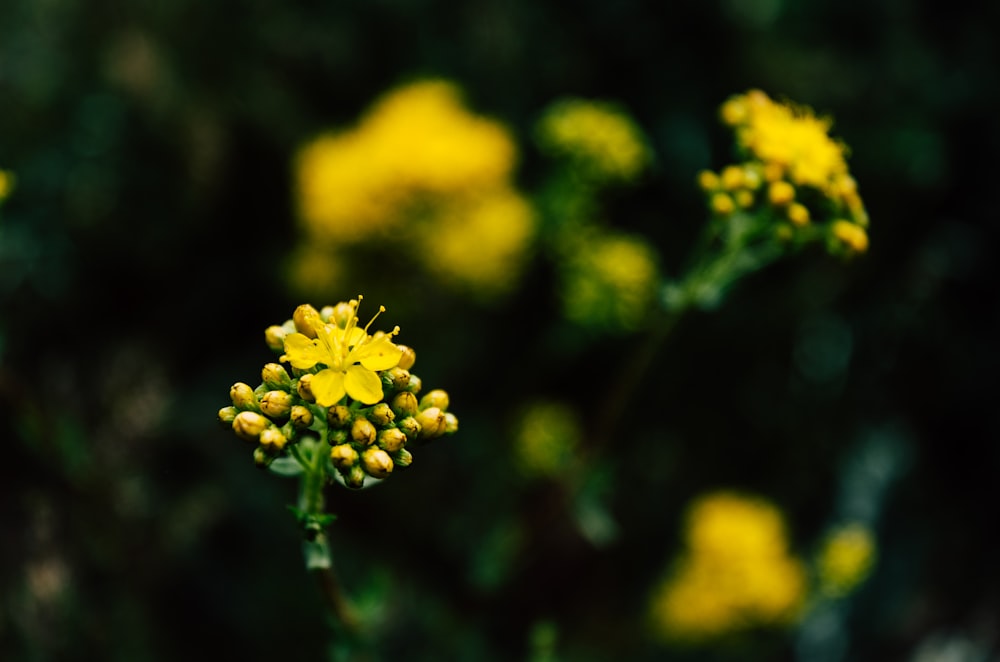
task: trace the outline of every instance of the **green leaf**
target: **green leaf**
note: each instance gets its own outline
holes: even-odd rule
[[[300,463],[292,457],[278,457],[268,467],[270,471],[278,475],[287,477],[296,476],[302,473],[303,469]]]

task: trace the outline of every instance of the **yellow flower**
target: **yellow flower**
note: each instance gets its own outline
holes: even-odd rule
[[[9,171],[0,170],[0,203],[9,196],[14,187],[15,181],[15,176]]]
[[[390,341],[398,332],[398,327],[388,334],[369,335],[368,330],[378,314],[363,328],[359,328],[356,313],[361,297],[351,303],[352,312],[343,327],[333,323],[326,323],[316,328],[317,337],[312,339],[300,333],[291,333],[284,338],[284,355],[280,358],[299,370],[308,370],[320,365],[325,366],[313,376],[310,385],[317,403],[323,406],[334,406],[346,395],[365,404],[375,404],[383,398],[381,379],[375,371],[391,369],[398,364],[402,351]],[[379,314],[386,309],[380,306]]]
[[[865,230],[860,226],[845,220],[837,220],[832,225],[831,230],[834,237],[842,242],[851,252],[861,253],[867,250],[869,242],[868,236]]]
[[[688,509],[687,550],[678,560],[667,578],[654,592],[651,605],[651,618],[658,633],[670,640],[696,642],[731,632],[764,625],[778,625],[788,623],[798,614],[805,596],[806,576],[802,562],[789,553],[783,518],[775,507],[763,500],[726,492],[717,492],[700,498]]]
[[[627,114],[611,103],[575,99],[567,99],[555,103],[546,110],[538,124],[538,134],[541,147],[555,154],[571,157],[589,173],[603,179],[627,182],[635,179],[651,161],[651,154],[641,130]]]
[[[846,176],[845,146],[829,137],[830,119],[816,117],[809,107],[798,107],[774,102],[764,92],[754,90],[724,104],[724,118],[736,125],[739,142],[758,159],[774,169],[779,167],[795,185],[809,185],[829,193],[836,179]],[[727,112],[738,106],[744,113]]]
[[[867,528],[859,524],[853,524],[836,529],[828,535],[819,554],[817,568],[821,590],[828,595],[838,597],[846,594],[867,578],[872,568],[876,555],[875,542],[871,533]]]

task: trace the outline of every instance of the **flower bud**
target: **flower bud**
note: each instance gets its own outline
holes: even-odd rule
[[[359,418],[355,419],[351,427],[351,439],[359,444],[369,445],[373,443],[376,437],[376,430],[374,426],[371,422],[364,418]]]
[[[349,321],[355,316],[358,302],[340,302],[335,306],[332,307],[332,311],[330,317],[331,322],[341,328],[345,328]]]
[[[304,429],[310,427],[313,421],[313,415],[310,409],[302,405],[295,405],[291,408],[290,415],[290,419],[293,425],[294,426],[299,429]]]
[[[387,428],[380,431],[377,436],[377,443],[379,447],[388,452],[393,453],[403,448],[406,443],[407,439],[406,435],[398,428]]]
[[[299,378],[296,386],[296,390],[300,398],[308,402],[314,402],[315,398],[311,386],[311,381],[313,377],[312,373],[302,374]]]
[[[249,410],[258,411],[258,404],[252,388],[247,383],[238,382],[231,387],[230,396],[234,406],[241,410]]]
[[[345,429],[341,429],[339,430],[329,430],[328,435],[328,442],[331,446],[346,443],[350,440],[349,431]]]
[[[293,399],[292,395],[285,391],[279,390],[267,391],[261,398],[260,403],[260,410],[266,415],[273,418],[284,418],[288,416],[292,407]]]
[[[415,363],[416,356],[414,351],[411,347],[401,344],[396,343],[396,347],[400,349],[402,354],[397,366],[405,370],[410,370]]]
[[[808,208],[801,204],[792,202],[787,209],[787,215],[789,220],[795,225],[801,227],[807,225],[810,219],[810,214]]]
[[[262,378],[265,385],[272,390],[288,390],[291,386],[291,379],[284,367],[277,363],[267,363],[262,370]]]
[[[296,308],[293,314],[293,320],[297,331],[311,339],[317,338],[317,330],[323,326],[323,322],[318,311],[312,306],[308,304],[302,304]]]
[[[712,195],[709,202],[711,208],[714,213],[718,215],[725,216],[730,214],[734,211],[735,207],[733,200],[729,195],[720,192]]]
[[[412,464],[413,458],[412,453],[404,448],[397,451],[391,455],[393,459],[395,467],[402,468],[408,467]]]
[[[361,455],[361,465],[366,473],[376,478],[385,478],[392,472],[394,465],[392,458],[383,450],[376,447],[372,447],[364,451]]]
[[[422,410],[432,407],[436,407],[446,412],[450,402],[448,393],[441,389],[434,389],[423,396],[420,401],[419,409]]]
[[[228,424],[232,423],[239,411],[236,407],[232,406],[220,408],[218,413],[218,417],[221,423]]]
[[[330,457],[332,462],[337,469],[347,470],[359,461],[359,453],[349,444],[339,444],[331,448]]]
[[[320,309],[319,313],[321,318],[324,323],[335,323],[333,319],[334,314],[335,310],[334,306],[328,305]]]
[[[432,439],[441,436],[445,431],[445,415],[440,408],[435,407],[431,407],[420,412],[415,418],[420,425],[421,429],[419,435],[419,439]]]
[[[254,412],[244,411],[238,414],[234,419],[232,425],[234,432],[240,437],[249,441],[257,441],[261,433],[271,425],[269,420],[263,416]]]
[[[282,352],[284,349],[284,339],[287,334],[287,332],[282,326],[272,325],[265,330],[265,342],[269,348],[276,352]]]
[[[381,378],[384,386],[396,391],[401,391],[406,389],[410,381],[410,375],[409,371],[398,366],[381,372]]]
[[[393,412],[398,416],[402,417],[415,415],[419,411],[417,398],[414,394],[408,391],[401,391],[392,398],[390,405]]]
[[[330,427],[336,429],[340,429],[348,427],[352,420],[352,414],[349,408],[343,405],[335,405],[327,409],[327,422]]]
[[[791,184],[785,181],[775,181],[769,186],[768,193],[768,197],[771,203],[776,206],[786,205],[794,200],[795,190]]]
[[[700,188],[704,191],[712,191],[720,187],[720,180],[717,174],[709,170],[701,170],[697,176],[697,181]]]
[[[419,393],[422,387],[422,380],[416,375],[411,373],[408,383],[406,387],[406,390],[415,394]]]
[[[363,487],[366,475],[364,470],[360,464],[355,464],[347,471],[341,473],[344,477],[345,485],[350,488],[359,489]]]
[[[377,428],[382,428],[389,424],[394,420],[395,416],[389,405],[385,403],[378,403],[369,409],[366,416]]]
[[[273,462],[274,458],[272,455],[268,454],[264,447],[258,446],[254,451],[253,456],[255,464],[259,469],[265,469]]]
[[[453,434],[458,431],[458,419],[453,413],[445,412],[445,434]]]
[[[259,442],[264,449],[271,454],[276,454],[282,450],[287,443],[287,439],[281,431],[274,427],[269,427],[261,432],[259,436]]]
[[[414,416],[409,416],[402,419],[397,423],[397,427],[403,432],[408,439],[417,439],[420,435],[421,429],[421,425]]]

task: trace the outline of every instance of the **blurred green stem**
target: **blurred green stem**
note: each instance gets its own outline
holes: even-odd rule
[[[334,571],[332,556],[325,526],[330,517],[325,511],[325,496],[323,491],[327,481],[325,466],[324,444],[319,440],[302,440],[294,455],[302,466],[299,509],[303,515],[306,537],[303,546],[306,569],[316,576],[321,592],[334,619],[352,634],[360,630],[360,621],[356,611],[346,596]]]

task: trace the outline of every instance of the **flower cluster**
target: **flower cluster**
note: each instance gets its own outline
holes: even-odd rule
[[[695,642],[755,627],[788,623],[798,615],[805,597],[806,575],[803,564],[789,553],[784,523],[780,513],[774,506],[763,500],[727,492],[717,492],[700,497],[689,509],[686,536],[687,550],[676,563],[671,574],[653,595],[652,617],[656,630],[669,640]]]
[[[410,259],[448,285],[488,294],[501,293],[514,283],[534,232],[535,220],[531,205],[516,189],[512,180],[517,158],[516,143],[501,123],[471,113],[463,104],[459,88],[444,80],[423,80],[395,89],[376,102],[353,128],[321,135],[303,145],[295,158],[295,186],[299,214],[306,234],[299,256],[294,262],[292,278],[305,289],[319,281],[325,287],[336,283],[338,263],[350,258],[349,246],[365,242],[378,247],[403,247],[397,254]]]
[[[829,136],[830,120],[815,116],[811,109],[775,102],[758,89],[730,98],[721,107],[722,120],[733,129],[744,161],[724,167],[720,172],[704,171],[699,174],[699,184],[706,193],[710,209],[717,217],[726,218],[741,212],[766,216],[771,222],[768,227],[783,240],[804,243],[816,240],[825,241],[831,252],[842,254],[862,253],[868,248],[868,218],[855,181],[848,171],[845,146]]]
[[[283,325],[269,326],[264,335],[269,348],[280,354],[280,361],[290,365],[290,371],[279,363],[267,363],[262,370],[262,383],[255,388],[240,381],[229,390],[232,404],[219,410],[219,418],[240,437],[256,444],[254,459],[260,467],[270,466],[279,456],[301,461],[295,446],[306,437],[323,439],[330,447],[328,464],[323,464],[327,477],[338,475],[348,487],[362,488],[366,476],[383,479],[397,467],[407,467],[413,462],[408,446],[457,431],[458,421],[449,409],[449,395],[443,390],[431,390],[418,399],[422,386],[421,379],[411,371],[416,358],[413,349],[393,342],[399,327],[388,333],[369,331],[378,314],[363,328],[357,320],[360,298],[318,310],[309,305],[300,305]]]
[[[590,179],[610,183],[617,182],[626,183],[634,180],[651,162],[652,154],[638,125],[623,111],[611,103],[573,98],[562,100],[552,104],[543,114],[537,125],[537,139],[541,149],[552,156],[568,158],[573,162],[580,174]]]

